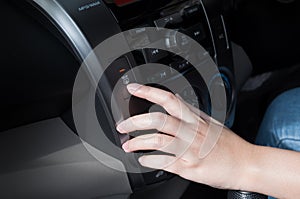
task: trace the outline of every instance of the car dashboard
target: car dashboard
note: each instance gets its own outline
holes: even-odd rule
[[[20,14],[19,18],[26,16],[27,24],[35,33],[23,38],[19,52],[21,58],[27,57],[29,67],[22,73],[27,77],[22,86],[22,80],[17,78],[7,93],[7,101],[18,98],[17,102],[11,101],[7,107],[3,107],[3,115],[11,114],[13,119],[1,125],[1,152],[6,162],[3,166],[0,184],[8,189],[0,190],[0,195],[8,198],[180,198],[190,182],[166,172],[154,170],[144,173],[128,172],[129,165],[137,163],[136,159],[142,152],[133,155],[130,163],[121,161],[122,157],[108,157],[109,152],[96,156],[92,151],[102,148],[107,137],[113,146],[120,147],[129,137],[119,135],[114,128],[117,122],[129,116],[147,112],[154,105],[128,96],[125,86],[130,83],[139,82],[168,90],[173,87],[172,93],[177,93],[190,104],[199,108],[208,114],[213,115],[212,106],[224,113],[221,118],[227,127],[233,126],[238,91],[251,71],[251,65],[242,49],[232,42],[226,21],[227,8],[231,6],[228,1],[194,0],[164,0],[158,1],[136,0],[95,1],[85,0],[26,0],[6,4],[13,10]],[[91,108],[95,110],[95,119],[104,129],[104,137],[87,133],[94,125],[82,118],[87,109],[80,101],[85,98],[89,85],[76,84],[82,67],[84,75],[94,80],[96,85],[91,98],[94,102]],[[193,56],[217,67],[207,77],[203,77],[198,72],[197,67],[192,64]],[[119,51],[110,39],[124,34],[132,47],[126,51]],[[226,99],[218,101],[211,100],[215,91],[224,90]],[[113,100],[119,110],[116,117],[110,105]],[[105,158],[116,168],[111,168],[97,159]],[[20,64],[24,61],[8,57],[6,61]],[[111,41],[111,47],[99,48],[104,42]],[[27,51],[29,39],[32,43],[33,51]],[[97,68],[104,63],[108,66],[101,68],[100,76]],[[201,46],[201,51],[193,51],[194,46]],[[83,98],[74,100],[76,94]],[[175,86],[184,81],[186,85]],[[18,38],[15,43],[19,42],[22,38]],[[51,42],[43,43],[44,39]],[[40,86],[37,80],[42,80]],[[73,113],[78,109],[78,115]]]

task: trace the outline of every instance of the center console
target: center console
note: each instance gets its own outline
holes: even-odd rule
[[[107,135],[118,147],[130,137],[120,137],[113,127],[116,122],[112,116],[108,117],[103,116],[103,111],[110,115],[112,111],[109,107],[113,92],[119,80],[124,88],[121,88],[115,97],[117,102],[129,104],[129,113],[122,115],[123,118],[137,114],[147,112],[152,105],[129,96],[123,93],[125,86],[132,82],[139,82],[139,78],[143,79],[143,83],[155,86],[162,84],[170,86],[184,77],[191,86],[178,88],[177,92],[189,103],[201,109],[208,114],[211,114],[212,102],[209,93],[209,87],[226,90],[226,104],[216,102],[215,107],[221,107],[226,106],[226,124],[229,128],[233,124],[236,98],[232,52],[230,40],[222,12],[211,12],[216,6],[219,10],[219,4],[211,1],[191,0],[164,0],[158,1],[136,0],[107,0],[103,1],[99,0],[92,1],[88,0],[74,0],[70,1],[64,0],[28,0],[29,7],[33,8],[35,17],[43,20],[49,30],[56,34],[82,63],[101,42],[123,31],[129,31],[130,40],[139,44],[140,48],[115,59],[105,71],[104,76],[98,83],[101,98],[96,96],[96,110],[99,122],[105,126]],[[211,75],[208,86],[203,80],[191,63],[179,55],[190,47],[188,39],[181,35],[186,35],[203,46],[207,56],[209,55],[220,70]],[[159,170],[142,174],[128,174],[133,190],[138,188],[168,180],[174,176]],[[168,33],[163,35],[162,39],[167,50],[156,48],[151,48],[151,44],[155,43],[156,39],[148,37],[144,30],[148,27],[169,29]],[[130,71],[138,66],[152,63],[167,66],[162,69],[145,68],[145,70],[140,70],[138,74],[129,75],[125,72]],[[88,68],[87,72],[89,76],[94,76],[92,68]],[[199,52],[193,52],[190,56],[197,56]],[[221,84],[216,80],[220,78],[224,81]],[[101,56],[96,59],[102,60]],[[153,81],[158,84],[153,85]]]
[[[215,10],[218,6],[206,3],[204,1],[192,0],[186,1],[175,0],[171,1],[162,1],[153,3],[149,1],[136,1],[129,3],[128,2],[123,4],[117,1],[106,1],[109,8],[113,15],[116,19],[122,31],[134,29],[131,36],[133,40],[144,33],[146,27],[151,27],[171,29],[170,33],[161,37],[165,37],[165,44],[168,49],[175,51],[183,52],[191,46],[185,38],[180,38],[177,33],[180,32],[190,37],[204,47],[219,68],[219,73],[211,77],[210,84],[217,84],[216,78],[221,77],[225,84],[219,86],[224,87],[227,95],[227,110],[226,125],[230,127],[233,123],[234,115],[236,91],[235,90],[234,71],[230,39],[227,31],[224,16],[220,13],[209,13],[209,10]],[[191,64],[175,55],[164,50],[147,48],[148,43],[143,43],[145,49],[133,53],[135,57],[136,65],[148,63],[161,63],[179,72],[188,79],[193,88],[183,88],[179,93],[185,100],[191,104],[199,103],[201,109],[210,115],[211,104],[206,88],[201,81],[201,77],[197,76]],[[146,71],[147,76],[153,80],[160,81],[167,81],[173,78],[172,82],[176,81],[172,76],[172,72],[164,71],[157,71],[154,73],[150,71]],[[146,42],[155,43],[151,39],[146,38]],[[140,43],[145,42],[145,37],[141,37]],[[205,85],[209,87],[212,85]]]

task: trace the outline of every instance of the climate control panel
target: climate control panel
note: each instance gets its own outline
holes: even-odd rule
[[[53,30],[53,26],[62,41],[82,63],[86,64],[86,72],[88,77],[98,81],[94,82],[97,86],[95,97],[97,118],[100,124],[104,124],[107,136],[118,147],[131,137],[121,136],[115,131],[115,124],[119,121],[132,115],[149,111],[147,108],[152,106],[143,102],[136,102],[126,91],[126,85],[133,82],[138,82],[159,87],[164,84],[163,89],[173,88],[175,84],[179,84],[175,90],[189,103],[210,114],[212,106],[219,107],[227,107],[225,120],[227,125],[231,126],[233,121],[236,97],[232,56],[231,48],[224,18],[221,13],[215,14],[210,14],[205,3],[199,0],[125,1],[105,1],[97,0],[93,2],[86,0],[75,0],[71,1],[61,0],[28,0],[31,6],[48,21],[49,29]],[[111,49],[108,48],[96,55],[94,61],[100,65],[86,63],[86,59],[94,54],[94,49],[108,38],[126,31],[126,38],[130,46],[134,46],[131,51],[117,57],[106,55]],[[167,173],[159,171],[155,171],[144,174],[128,174],[133,187],[137,188],[165,180],[173,176]],[[207,81],[196,70],[206,60],[213,61],[218,70],[210,73]],[[220,90],[226,90],[226,104],[212,101],[211,97]],[[103,68],[103,75],[99,80],[96,76],[100,73],[94,68],[101,67],[105,57],[112,60],[108,68]],[[113,117],[114,111],[110,108],[112,101],[117,103],[119,117]],[[146,28],[152,28],[156,34],[149,34]],[[197,63],[192,63],[188,60],[202,60]],[[195,46],[201,46],[203,50],[197,51]],[[144,65],[149,65],[141,70],[136,69]],[[119,51],[116,46],[112,50]],[[215,81],[222,78],[223,82]],[[122,111],[125,106],[126,112]]]

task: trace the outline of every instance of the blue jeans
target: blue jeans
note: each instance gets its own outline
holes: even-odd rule
[[[283,93],[274,100],[269,107],[266,113],[262,123],[256,140],[256,144],[261,145],[296,151],[300,151],[300,88],[296,88]]]

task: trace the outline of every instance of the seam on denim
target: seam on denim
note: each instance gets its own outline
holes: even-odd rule
[[[275,120],[273,117],[272,124],[271,128],[273,133],[271,133],[272,137],[275,141],[274,142],[275,146],[277,146],[278,147],[281,142],[281,139],[279,137],[277,132],[278,130],[276,127],[275,129],[275,125],[278,123],[273,120]],[[278,140],[277,142],[276,144],[276,140]]]
[[[278,148],[280,148],[280,146],[282,143],[282,142],[286,141],[290,141],[299,142],[300,144],[300,139],[292,138],[282,138],[284,139],[279,140],[278,144],[275,146]]]

